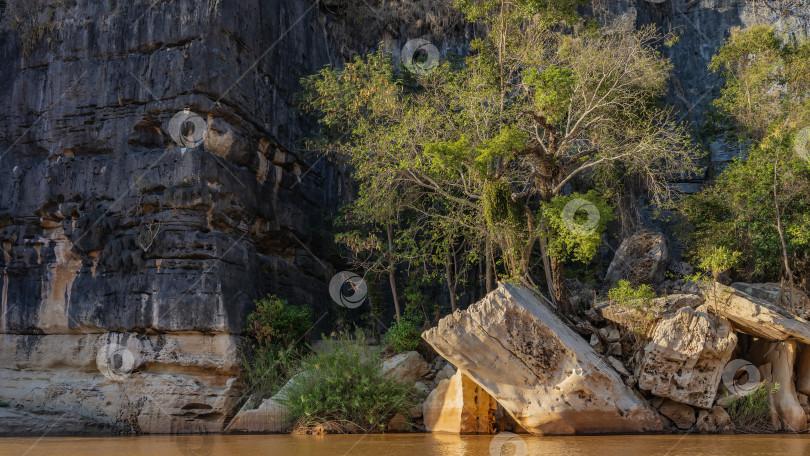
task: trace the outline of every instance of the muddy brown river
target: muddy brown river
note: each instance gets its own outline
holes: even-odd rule
[[[78,437],[6,438],[0,439],[0,456],[28,456],[49,455],[72,456],[139,456],[143,455],[220,456],[280,455],[287,456],[375,456],[398,455],[431,456],[612,456],[616,455],[639,456],[645,455],[692,456],[736,455],[743,456],[810,456],[810,435],[652,436],[605,436],[537,437],[522,435],[516,441],[514,435],[494,441],[492,436],[459,436],[429,434],[365,435],[294,436],[284,435],[245,436],[221,435],[110,437]]]

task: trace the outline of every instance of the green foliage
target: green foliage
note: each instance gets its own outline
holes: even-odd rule
[[[560,261],[572,260],[584,263],[591,262],[602,242],[602,235],[607,228],[607,223],[615,219],[614,212],[604,197],[592,190],[585,194],[576,193],[566,196],[556,196],[548,203],[543,204],[541,208],[541,216],[551,231],[552,235],[549,245],[549,254]],[[585,200],[592,206],[591,208],[581,207],[573,215],[573,219],[569,219],[567,224],[564,218],[564,210],[566,205],[577,199]],[[588,208],[592,214],[598,214],[598,221],[592,229],[577,229],[577,227],[585,227],[589,216]]]
[[[254,400],[254,405],[258,405],[260,399],[273,396],[294,374],[300,358],[300,350],[290,349],[282,349],[275,346],[257,346],[242,355],[243,364],[242,377],[243,381],[247,387],[248,396]]]
[[[655,293],[649,285],[643,284],[638,287],[633,287],[629,281],[623,280],[619,280],[608,292],[608,297],[611,303],[632,309],[632,311],[623,317],[623,325],[631,329],[638,335],[645,335],[648,331],[652,329],[652,323],[655,317],[653,312],[654,308],[654,304],[653,300],[657,297]]]
[[[739,124],[745,133],[757,140],[765,138],[778,125],[780,129],[806,126],[810,116],[810,107],[808,93],[810,86],[810,42],[784,39],[776,34],[772,26],[756,26],[734,34],[713,58],[709,66],[711,70],[722,74],[726,80],[719,99],[714,101],[714,105],[732,116]]]
[[[740,256],[740,252],[733,251],[724,246],[717,247],[712,247],[710,251],[705,255],[699,264],[698,267],[712,274],[712,276],[716,279],[721,272],[731,269],[738,263]]]
[[[44,39],[48,42],[52,41],[50,35],[57,27],[54,18],[56,11],[65,6],[63,0],[10,0],[5,3],[5,10],[3,14],[3,21],[9,21],[20,33],[23,54],[27,56],[31,54],[36,46]]]
[[[392,324],[385,335],[382,341],[383,345],[398,353],[415,350],[420,340],[422,327],[425,319],[422,311],[420,307],[415,305],[409,305],[400,319]]]
[[[810,42],[784,39],[776,34],[772,27],[758,26],[733,34],[712,60],[710,69],[722,73],[726,81],[720,97],[714,103],[718,110],[715,123],[727,122],[726,128],[735,127],[741,136],[750,139],[751,149],[746,158],[735,160],[718,178],[715,184],[686,199],[681,207],[684,218],[682,229],[687,241],[687,255],[695,262],[701,262],[719,249],[740,253],[734,270],[749,281],[780,281],[785,275],[782,244],[776,222],[782,224],[788,262],[794,275],[805,287],[810,286],[810,217],[810,163],[795,144],[797,133],[810,125]]]
[[[573,25],[581,20],[577,8],[587,4],[587,0],[517,0],[511,3],[514,7],[513,17],[535,17],[537,27],[548,27],[563,22]],[[470,21],[494,22],[501,10],[503,2],[499,0],[454,0],[455,6],[461,10]]]
[[[535,88],[534,102],[537,110],[544,113],[550,123],[556,124],[564,120],[565,116],[570,108],[570,102],[576,82],[570,68],[562,68],[553,64],[541,72],[533,69],[528,71],[524,79],[525,83]]]
[[[513,192],[510,186],[506,183],[502,181],[490,181],[485,185],[484,194],[482,200],[485,219],[490,227],[494,228],[502,224],[506,224],[513,227],[519,227],[525,224],[525,214],[522,203],[512,200],[511,196]]]
[[[594,193],[587,194],[602,214],[594,232],[584,234],[567,231],[559,213],[566,200],[559,195],[568,184],[624,189],[623,181],[645,182],[655,203],[668,200],[670,176],[690,173],[694,163],[686,130],[676,122],[673,111],[660,104],[672,66],[656,47],[667,38],[651,26],[638,30],[585,30],[577,13],[580,0],[520,0],[516,2],[461,0],[455,3],[471,21],[485,22],[487,34],[471,43],[472,52],[463,58],[447,59],[428,75],[413,75],[399,67],[384,49],[348,62],[343,68],[328,67],[303,80],[302,109],[315,115],[323,130],[310,147],[346,163],[358,188],[358,195],[345,210],[345,235],[338,237],[350,250],[348,258],[370,274],[382,274],[391,269],[420,269],[420,276],[432,281],[452,269],[448,277],[478,270],[478,262],[490,252],[499,280],[538,278],[537,244],[542,235],[552,251],[552,270],[562,271],[562,260],[590,261],[614,212]],[[579,27],[553,27],[562,21]],[[561,283],[551,285],[562,294]]]
[[[311,327],[311,311],[307,305],[298,306],[290,305],[284,300],[273,295],[269,295],[254,302],[256,309],[248,316],[247,335],[263,346],[277,346],[285,348],[298,348],[304,344],[303,337]]]
[[[280,402],[287,406],[298,421],[298,426],[307,427],[328,422],[336,422],[349,429],[354,425],[366,432],[381,430],[396,413],[405,411],[415,405],[417,394],[412,385],[382,376],[380,357],[366,345],[360,333],[354,340],[344,337],[336,341],[327,340],[323,350],[310,354],[301,361],[301,373],[286,391]]]
[[[10,407],[10,403],[6,401],[0,401],[0,408],[6,408]]]
[[[311,310],[306,306],[287,305],[286,301],[273,295],[269,295],[254,302],[257,309],[249,315],[245,331],[246,337],[243,355],[243,369],[242,376],[250,396],[259,399],[271,396],[291,377],[299,359],[306,347],[305,335],[311,327]]]
[[[513,126],[506,126],[501,130],[492,138],[481,141],[476,147],[474,151],[475,160],[474,158],[475,167],[482,175],[489,177],[490,170],[494,167],[493,165],[496,160],[510,160],[514,158],[516,154],[524,148],[528,137],[526,133],[520,131]]]
[[[765,382],[761,382],[755,391],[747,395],[733,399],[726,407],[728,413],[738,432],[751,432],[756,433],[773,431],[770,421],[770,410],[768,404],[769,395],[776,393],[779,388],[779,384],[775,383],[770,389]],[[728,390],[725,395],[728,397]]]
[[[684,199],[680,211],[685,220],[680,227],[687,244],[686,255],[693,263],[704,263],[719,254],[725,252],[734,256],[732,263],[724,266],[732,267],[748,281],[778,281],[783,267],[782,248],[777,228],[774,201],[774,187],[775,183],[789,260],[795,273],[806,282],[810,277],[810,240],[808,236],[810,205],[810,164],[797,157],[791,157],[793,151],[785,145],[774,147],[770,143],[753,147],[746,159],[735,160],[716,181],[714,185]],[[701,268],[716,272],[716,267],[706,263]],[[773,163],[778,161],[779,167],[775,176]]]
[[[627,280],[619,280],[608,292],[608,297],[611,302],[621,305],[637,308],[649,307],[651,301],[656,298],[656,295],[649,285],[643,284],[636,288]]]

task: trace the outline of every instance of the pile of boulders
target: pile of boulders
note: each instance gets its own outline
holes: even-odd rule
[[[587,321],[573,328],[562,322],[551,308],[529,290],[505,284],[465,310],[447,316],[422,336],[440,355],[459,369],[450,379],[441,379],[423,407],[425,429],[433,432],[482,433],[504,430],[505,422],[496,418],[501,407],[515,422],[513,428],[535,434],[622,433],[669,430],[708,433],[739,432],[725,408],[741,393],[729,395],[735,372],[727,372],[742,363],[752,365],[767,388],[780,385],[768,398],[771,414],[770,430],[805,431],[810,410],[810,322],[810,300],[799,289],[787,294],[780,284],[731,283],[730,279],[689,281],[694,269],[684,262],[671,262],[663,235],[643,232],[626,240],[618,250],[605,278],[608,285],[624,279],[636,285],[646,283],[663,295],[640,307],[599,300],[609,286],[595,296],[589,288],[571,280],[566,284]],[[583,339],[583,327],[592,329],[590,336]]]

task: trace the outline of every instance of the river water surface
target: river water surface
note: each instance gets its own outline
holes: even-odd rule
[[[139,456],[143,455],[220,456],[280,455],[287,456],[376,456],[399,455],[430,456],[522,456],[611,456],[616,455],[717,456],[722,455],[743,456],[810,456],[810,435],[735,435],[711,436],[695,435],[538,437],[521,435],[522,442],[509,442],[499,449],[492,448],[493,436],[465,436],[426,434],[392,434],[386,435],[343,435],[309,436],[269,435],[256,436],[212,435],[174,436],[0,438],[0,455],[11,456],[61,455],[68,456]]]

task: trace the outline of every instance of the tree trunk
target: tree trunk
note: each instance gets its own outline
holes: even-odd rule
[[[554,290],[554,283],[551,272],[550,259],[547,249],[547,236],[543,233],[547,233],[547,229],[543,228],[539,237],[539,241],[541,253],[541,258],[543,262],[543,267],[548,290],[551,301],[557,307],[556,297]]]
[[[567,289],[565,285],[564,268],[564,264],[549,256],[553,283],[554,297],[558,307],[557,309],[560,314],[567,316],[571,316],[574,312],[568,297]]]
[[[485,258],[486,278],[486,288],[487,294],[491,292],[494,288],[493,275],[494,262],[492,252],[492,241],[487,238]]]
[[[395,275],[395,263],[393,259],[393,237],[391,224],[390,221],[387,225],[387,236],[389,252],[389,278],[395,309],[395,315],[397,320],[401,318],[400,306],[398,298]]]
[[[446,279],[450,297],[451,311],[454,312],[456,311],[456,305],[455,288],[453,278],[453,271],[451,265],[452,257],[449,253],[446,253],[445,264]]]
[[[794,287],[793,274],[790,267],[786,244],[781,221],[781,212],[778,200],[778,191],[777,187],[778,177],[778,155],[774,165],[774,181],[773,185],[775,214],[776,218],[776,225],[782,249],[782,255],[786,274],[788,278],[790,289],[790,299],[787,307],[791,312],[795,312],[794,305]],[[783,295],[783,287],[780,285],[780,305]]]

